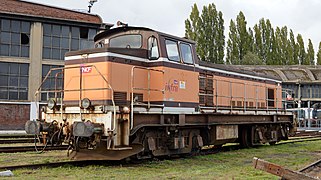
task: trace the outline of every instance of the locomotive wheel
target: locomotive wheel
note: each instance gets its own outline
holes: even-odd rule
[[[247,148],[252,147],[253,145],[252,141],[251,128],[250,128],[244,127],[246,128],[242,128],[241,133],[241,146]]]

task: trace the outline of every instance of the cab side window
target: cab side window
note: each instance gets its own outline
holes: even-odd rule
[[[159,53],[157,41],[156,37],[152,36],[150,38],[149,36],[148,43],[148,53],[149,59],[154,60],[159,58]]]
[[[180,62],[180,58],[178,49],[177,42],[170,40],[165,40],[167,55],[169,60],[177,62]]]
[[[189,64],[193,64],[192,51],[191,46],[187,44],[181,43],[180,42],[180,47],[182,59],[184,63]]]

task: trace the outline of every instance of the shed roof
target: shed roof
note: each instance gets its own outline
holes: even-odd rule
[[[76,21],[84,22],[89,23],[100,24],[102,23],[102,19],[97,15],[86,13],[70,10],[62,8],[45,5],[36,3],[18,0],[1,0],[0,3],[0,13],[11,14],[30,16],[46,18],[63,20]]]
[[[294,83],[298,82],[303,83],[321,83],[321,66],[307,66],[303,65],[273,66],[253,66],[247,65],[249,66],[239,65],[234,66],[234,67],[239,69],[253,71],[253,72],[262,73],[269,75],[272,75],[280,78],[283,82]]]

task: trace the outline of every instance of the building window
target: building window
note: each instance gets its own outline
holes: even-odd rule
[[[94,48],[94,37],[98,30],[84,27],[75,27],[59,25],[49,24],[43,24],[43,59],[48,59],[63,60],[66,52],[71,51],[83,49]]]
[[[2,19],[0,19],[0,56],[4,56],[23,57],[29,57],[29,49],[30,25],[31,27],[30,22],[14,20]]]
[[[43,65],[42,66],[42,80],[44,81],[42,86],[41,89],[42,91],[55,90],[62,90],[63,88],[63,76],[61,72],[62,72],[61,70],[57,70],[51,71],[51,72],[45,81],[45,78],[50,70],[50,69],[55,68],[60,68],[64,66]],[[54,97],[60,98],[61,96],[61,94],[60,93],[48,92],[43,92],[41,95],[41,99],[42,101],[46,101],[50,98],[56,98]]]
[[[0,62],[0,99],[3,100],[28,100],[28,80],[29,68],[29,64],[13,63],[8,63]]]

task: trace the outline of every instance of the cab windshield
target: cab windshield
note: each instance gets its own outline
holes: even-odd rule
[[[131,34],[129,35],[124,35],[115,37],[110,39],[109,46],[109,47],[116,48],[141,48],[142,44],[142,36],[138,34]]]

